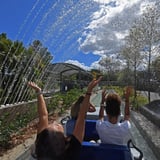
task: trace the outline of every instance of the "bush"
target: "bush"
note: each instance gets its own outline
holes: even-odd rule
[[[60,113],[64,113],[72,104],[73,102],[77,100],[79,96],[83,94],[83,93],[84,92],[79,89],[72,89],[67,92],[63,93],[60,93],[62,92],[57,93],[52,97],[51,102],[48,106],[49,111],[52,111],[56,109],[59,110]]]
[[[148,99],[146,97],[139,95],[135,98],[132,96],[131,99],[131,104],[133,109],[138,111],[139,109],[139,107],[143,106],[148,103]]]

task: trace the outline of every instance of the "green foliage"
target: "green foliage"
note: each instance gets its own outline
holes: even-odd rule
[[[31,120],[35,119],[35,118],[37,114],[36,107],[32,106],[32,110],[30,112],[26,112],[21,114],[22,113],[16,113],[15,117],[12,119],[10,119],[10,113],[6,113],[0,117],[0,147],[6,148],[10,145],[11,135],[16,132],[17,134],[21,134],[20,131],[20,129],[26,126],[27,126],[27,125]]]
[[[60,93],[62,92],[57,93],[52,97],[51,102],[48,106],[48,110],[51,111],[56,110],[54,109],[58,109],[61,112],[65,112],[68,108],[69,110],[69,108],[73,102],[77,100],[79,96],[83,94],[83,91],[79,89],[71,89],[71,90],[65,93]]]
[[[0,146],[3,146],[1,147],[6,146],[7,146],[10,139],[11,130],[10,129],[10,125],[6,125],[6,121],[4,120],[6,120],[8,116],[6,113],[4,116],[3,114],[0,118]]]
[[[123,92],[124,88],[119,86],[108,86],[103,88],[106,88],[108,90],[113,90],[122,97],[123,96]]]
[[[38,40],[33,41],[33,42],[27,49],[23,44],[23,42],[10,40],[5,33],[1,33],[3,34],[0,34],[0,62],[2,65],[0,66],[2,83],[1,88],[2,89],[0,93],[2,98],[1,99],[1,104],[7,104],[14,103],[18,101],[24,101],[26,100],[24,95],[27,95],[28,91],[25,86],[26,84],[26,80],[29,81],[34,81],[38,79],[43,79],[43,77],[40,78],[40,77],[52,59],[53,58],[51,54],[46,47],[44,47],[42,43]],[[22,92],[24,94],[23,95],[18,93]],[[12,93],[14,93],[14,96],[12,96]],[[5,84],[7,84],[7,88],[6,86]]]
[[[135,110],[139,110],[139,107],[143,106],[148,103],[148,98],[144,97],[145,96],[138,95],[135,99],[132,95],[131,100],[131,104],[133,109]]]

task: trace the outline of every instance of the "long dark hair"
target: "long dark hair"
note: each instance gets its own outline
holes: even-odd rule
[[[75,105],[80,104],[83,102],[84,98],[84,96],[82,94],[75,103]]]
[[[45,129],[37,135],[36,143],[34,144],[36,144],[35,148],[36,146],[35,152],[38,160],[63,160],[65,148],[65,138],[63,133],[54,131],[47,129]]]
[[[77,119],[80,108],[80,106],[84,99],[84,98],[83,94],[82,96],[80,96],[76,102],[72,105],[71,110],[71,116],[73,119]]]

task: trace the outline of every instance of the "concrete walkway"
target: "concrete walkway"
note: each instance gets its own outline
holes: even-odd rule
[[[141,138],[138,138],[138,139],[139,140],[143,139],[147,142],[146,146],[144,143],[140,143],[137,141],[136,144],[139,143],[140,146],[145,155],[144,155],[147,160],[160,160],[160,128],[154,124],[141,114],[136,112],[133,112],[132,110],[131,117],[132,121],[138,130],[141,135]],[[136,140],[137,138],[137,137],[136,137],[133,135]],[[139,134],[138,136],[140,136]]]

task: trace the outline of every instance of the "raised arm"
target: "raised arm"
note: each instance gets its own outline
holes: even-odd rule
[[[129,106],[130,102],[129,104],[129,99],[131,92],[131,88],[129,87],[127,87],[125,93],[125,103],[124,116],[124,120],[129,120],[130,118],[130,111]]]
[[[29,86],[33,89],[34,89],[37,95],[37,102],[38,108],[39,122],[37,130],[37,133],[39,133],[44,129],[48,127],[48,112],[47,110],[45,101],[43,95],[41,91],[41,89],[38,85],[33,82],[28,82],[28,86]]]
[[[99,115],[99,119],[102,120],[104,119],[104,104],[105,106],[104,101],[105,103],[106,90],[102,90],[102,97],[100,105]]]
[[[89,83],[86,94],[85,95],[84,99],[82,103],[82,107],[81,105],[79,113],[76,123],[75,128],[74,127],[73,135],[81,142],[83,141],[85,129],[85,122],[86,114],[88,110],[89,106],[90,98],[92,91],[92,90],[100,81],[102,77],[101,77],[97,80],[93,80]]]

